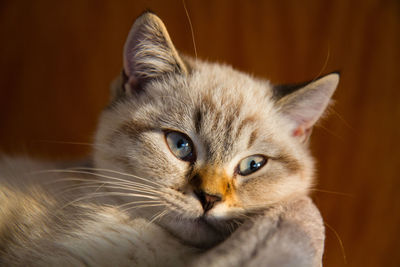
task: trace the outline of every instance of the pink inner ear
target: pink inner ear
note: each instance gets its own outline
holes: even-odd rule
[[[296,137],[302,136],[308,133],[309,129],[312,128],[313,124],[312,122],[303,117],[299,116],[299,114],[295,115],[293,113],[292,118],[297,122],[297,126],[296,127],[293,131],[293,136]]]
[[[298,137],[304,134],[304,130],[301,126],[299,127],[298,127],[294,130],[293,135],[293,136]]]
[[[298,126],[293,132],[293,136],[300,139],[303,143],[307,141],[308,140],[310,136],[312,131],[312,127],[308,127],[306,128],[303,126]]]

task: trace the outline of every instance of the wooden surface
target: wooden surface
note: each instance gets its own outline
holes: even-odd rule
[[[400,1],[369,0],[363,1],[340,0],[336,1],[305,0],[279,1],[187,1],[187,6],[192,22],[199,57],[228,63],[239,69],[270,79],[274,82],[298,82],[312,79],[322,73],[338,70],[342,73],[340,86],[335,96],[336,104],[330,117],[314,131],[312,148],[319,161],[319,177],[318,190],[340,192],[334,193],[316,191],[313,195],[327,223],[327,239],[324,260],[325,266],[380,266],[400,266],[400,105]],[[0,6],[0,151],[26,154],[54,158],[77,158],[89,153],[97,116],[108,100],[108,85],[121,68],[122,46],[132,22],[144,9],[149,8],[157,13],[166,23],[176,47],[183,52],[194,55],[191,32],[182,1],[99,1],[53,1],[49,0],[27,1],[1,0]],[[80,142],[89,144],[71,144],[67,142]]]

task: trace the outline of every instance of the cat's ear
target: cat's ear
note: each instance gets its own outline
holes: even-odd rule
[[[173,73],[184,75],[188,73],[187,68],[178,54],[161,19],[151,12],[146,12],[137,18],[131,29],[126,41],[123,54],[123,62],[124,90],[140,90],[145,83],[151,79],[158,78],[166,74]]]
[[[290,85],[276,86],[273,88],[274,98],[278,107],[280,112],[294,122],[294,126],[292,134],[303,142],[307,141],[311,133],[312,127],[322,115],[329,104],[332,96],[339,82],[339,73],[335,72],[321,77],[310,82],[296,85]]]

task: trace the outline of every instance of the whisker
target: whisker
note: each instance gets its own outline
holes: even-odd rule
[[[107,184],[125,186],[128,188],[142,188],[148,190],[150,190],[154,192],[159,193],[159,190],[148,185],[143,184],[134,182],[129,182],[111,181],[99,180],[82,178],[68,177],[69,178],[64,178],[56,180],[57,181],[52,181],[52,183],[59,182],[67,182],[69,181],[82,182],[78,185],[73,185],[71,186],[76,186],[88,184]]]
[[[334,228],[327,223],[325,222],[323,223],[333,232],[339,243],[341,250],[341,251],[343,258],[344,264],[347,265],[347,260],[345,251],[343,243],[339,235],[335,229],[334,231]]]
[[[312,191],[326,193],[337,195],[344,196],[352,198],[354,198],[354,195],[347,193],[332,191],[325,190],[314,188],[310,189],[310,191]]]
[[[168,210],[165,210],[161,212],[157,215],[152,218],[148,224],[150,224],[157,220],[157,219],[161,219],[162,217],[168,213]]]
[[[356,133],[356,131],[341,115],[332,107],[331,106],[330,111],[333,112],[344,124],[344,125],[354,133]]]
[[[100,183],[99,185],[93,182],[83,182],[80,184],[76,184],[64,187],[65,189],[60,191],[59,193],[62,194],[76,190],[93,187],[97,187],[98,188],[94,191],[97,192],[104,184],[105,183]]]
[[[150,180],[140,177],[136,175],[131,174],[117,171],[113,170],[100,168],[86,167],[76,167],[74,168],[69,168],[72,170],[89,170],[100,171],[109,172],[126,176],[134,178],[148,182],[159,186],[163,186],[164,185],[155,181]]]
[[[316,128],[317,127],[323,129],[323,130],[332,136],[336,138],[341,141],[343,141],[343,137],[335,133],[331,130],[325,127],[321,124],[317,124]]]
[[[189,15],[189,14],[186,4],[185,0],[182,0],[183,6],[188,20],[191,32],[193,45],[194,47],[194,51],[196,59],[197,59],[197,51],[195,39],[194,34],[193,28],[190,16]]]
[[[101,192],[97,193],[90,193],[89,195],[78,198],[69,202],[61,207],[60,209],[63,209],[68,206],[81,201],[84,200],[99,197],[112,196],[139,197],[147,198],[157,200],[158,198],[154,196],[151,196],[142,194],[132,193],[112,192]]]
[[[63,187],[66,189],[58,191],[60,194],[64,194],[75,190],[81,190],[85,189],[96,188],[95,192],[99,191],[102,187],[104,187],[110,189],[118,189],[135,192],[144,193],[155,196],[160,194],[160,192],[146,187],[142,187],[139,185],[135,186],[123,184],[109,182],[105,181],[106,182],[92,181],[84,181],[83,179],[83,183],[77,184]],[[82,194],[89,193],[87,192],[82,192]],[[72,180],[77,180],[75,179],[69,179]]]
[[[95,173],[87,171],[78,171],[78,169],[69,169],[61,170],[63,169],[58,170],[54,169],[56,170],[48,170],[34,171],[31,173],[69,173],[86,174],[98,177],[107,178],[107,179],[120,181],[128,183],[135,183],[135,182],[123,179],[110,176],[97,173]],[[118,174],[121,174],[127,176],[133,177],[144,181],[152,183],[158,186],[163,186],[160,184],[158,184],[153,181],[150,181],[143,178],[132,175],[125,174],[121,173]],[[114,171],[103,169],[97,169],[100,171],[107,171],[117,173],[119,172],[114,172]],[[91,168],[78,168],[80,169],[84,169],[91,170]]]
[[[115,185],[110,185],[112,186],[107,186],[104,188],[109,189],[118,189],[130,191],[143,193],[147,193],[151,195],[157,196],[158,194],[158,192],[154,190],[148,190],[145,188],[141,188],[139,187],[135,188],[131,186],[127,187]],[[74,190],[92,188],[96,188],[96,190],[94,193],[101,189],[100,188],[105,186],[106,183],[103,183],[99,185],[92,184],[80,185],[72,186],[60,192],[60,193],[64,193],[69,192]]]
[[[117,208],[120,208],[125,207],[130,205],[139,204],[148,204],[159,203],[163,203],[162,201],[156,200],[143,200],[139,201],[134,201],[130,202],[117,206]]]
[[[330,56],[330,49],[331,51],[329,44],[328,47],[327,55],[325,59],[324,63],[321,69],[317,75],[316,75],[314,79],[312,79],[312,82],[319,78],[323,72],[326,68],[327,67]]]
[[[102,183],[101,185],[96,188],[95,193],[99,191],[106,183]]]
[[[95,145],[94,143],[83,142],[67,141],[50,140],[33,140],[33,142],[49,143],[60,144],[78,145],[90,146],[92,146],[91,147]]]
[[[112,196],[116,196],[133,197],[140,197],[152,199],[160,199],[155,195],[148,195],[144,194],[134,193],[128,192],[130,193],[120,192],[97,192],[95,193],[90,193],[89,198],[91,197]]]
[[[64,181],[66,182],[71,181],[79,181],[83,182],[80,184],[97,184],[95,183],[101,184],[105,184],[118,185],[130,187],[135,188],[135,187],[153,191],[154,192],[158,193],[160,192],[153,187],[149,185],[134,182],[130,181],[123,181],[125,180],[119,181],[108,181],[93,179],[84,178],[66,177],[68,178],[63,178],[52,181],[50,183],[62,182]],[[74,186],[76,185],[71,185]]]

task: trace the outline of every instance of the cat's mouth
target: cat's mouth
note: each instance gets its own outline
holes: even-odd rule
[[[226,220],[224,220],[218,219],[208,215],[209,214],[205,213],[194,220],[200,224],[204,224],[215,229],[215,230],[219,231],[221,226],[226,224]]]
[[[195,224],[199,224],[201,226],[206,226],[211,228],[215,230],[216,231],[218,231],[218,227],[216,227],[217,223],[215,220],[216,219],[210,219],[210,217],[204,214],[203,215],[195,219],[194,220]]]
[[[180,216],[170,216],[163,218],[159,221],[159,224],[173,235],[180,239],[184,243],[193,246],[201,248],[208,248],[213,246],[217,244],[223,240],[228,236],[230,232],[228,231],[225,223],[221,221],[206,215],[202,215],[196,218],[187,218]]]

